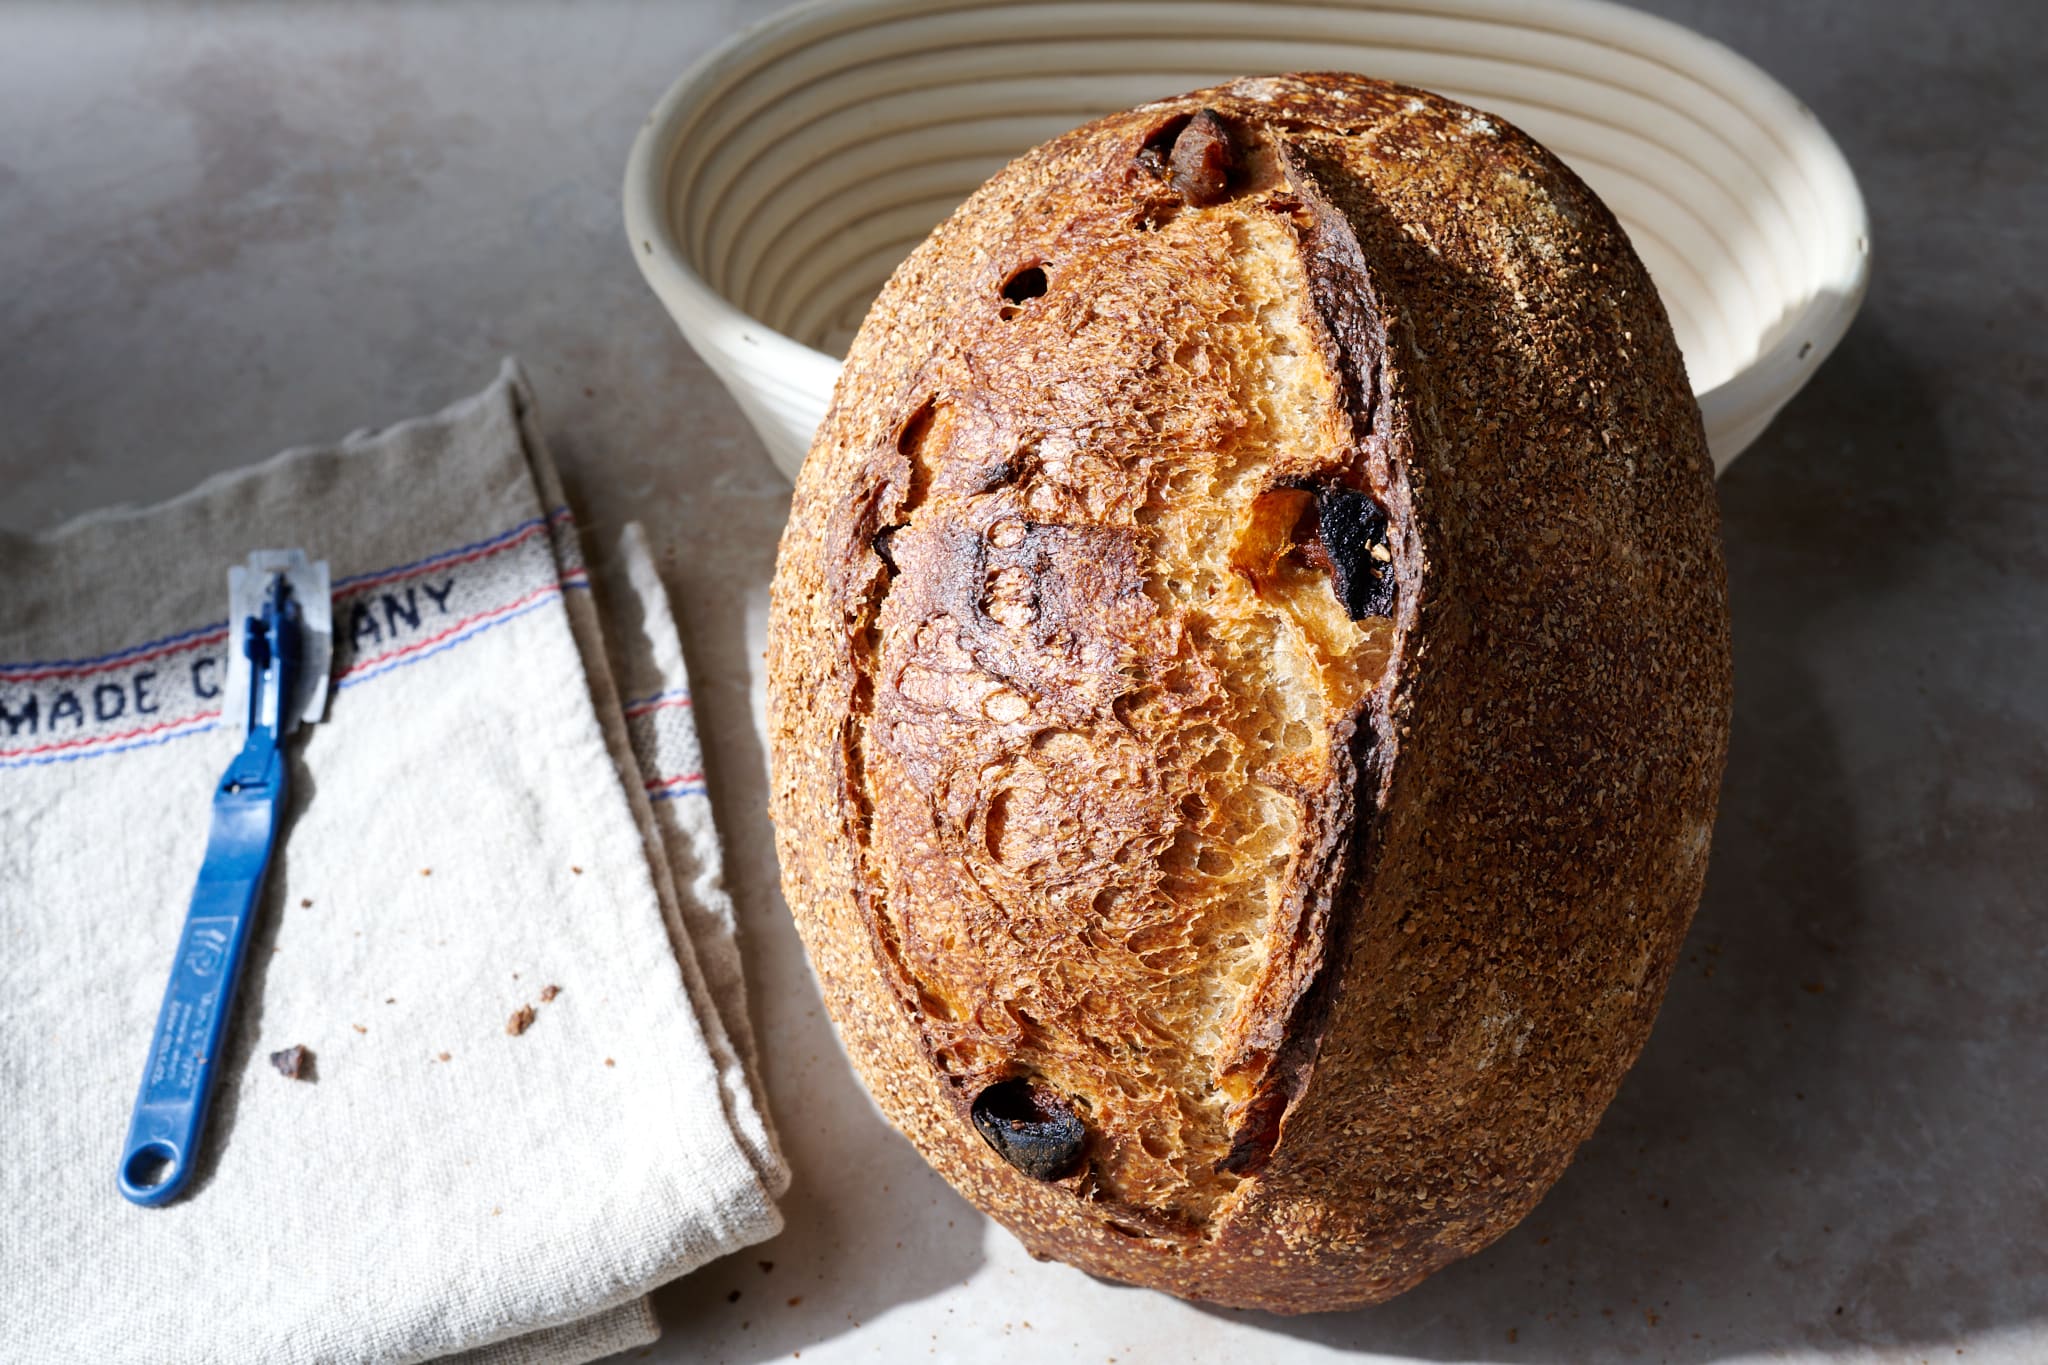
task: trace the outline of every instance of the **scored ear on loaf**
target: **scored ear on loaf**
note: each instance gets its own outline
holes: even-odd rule
[[[1106,1276],[1239,1306],[1301,1312],[1381,1300],[1497,1237],[1530,1210],[1590,1132],[1646,1038],[1702,884],[1730,714],[1730,659],[1715,495],[1699,416],[1660,300],[1612,214],[1552,155],[1501,120],[1423,92],[1344,74],[1249,79],[1098,120],[1023,155],[971,197],[899,267],[866,318],[799,481],[773,588],[769,641],[774,814],[786,896],[849,1055],[886,1112],[943,1175],[1033,1250]]]

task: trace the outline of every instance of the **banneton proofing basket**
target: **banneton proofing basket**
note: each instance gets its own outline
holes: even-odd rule
[[[1860,303],[1869,272],[1867,215],[1851,169],[1813,114],[1748,60],[1682,27],[1599,0],[1436,0],[1257,4],[1146,0],[1058,3],[1035,0],[827,0],[786,11],[740,35],[696,64],[664,96],[634,142],[623,203],[633,252],[648,282],[750,419],[777,465],[793,478],[827,407],[845,348],[892,269],[986,178],[1028,147],[1105,113],[1247,75],[1342,69],[1427,88],[1511,120],[1567,161],[1614,210],[1650,270],[1671,316],[1720,469],[1749,445],[1838,342]]]

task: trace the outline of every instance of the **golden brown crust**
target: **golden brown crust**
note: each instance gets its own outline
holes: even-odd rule
[[[1700,888],[1726,737],[1730,671],[1715,501],[1699,418],[1658,296],[1610,213],[1548,153],[1508,125],[1426,93],[1340,75],[1247,80],[1101,120],[1028,153],[979,191],[900,268],[867,318],[801,478],[774,585],[770,639],[773,805],[787,896],[849,1053],[884,1108],[944,1175],[1033,1249],[1105,1275],[1233,1304],[1299,1312],[1383,1299],[1512,1227],[1564,1169],[1645,1039]]]

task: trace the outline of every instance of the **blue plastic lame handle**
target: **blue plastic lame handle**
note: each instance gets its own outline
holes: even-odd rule
[[[138,1205],[159,1206],[178,1196],[195,1168],[219,1060],[287,789],[287,768],[278,745],[283,705],[297,660],[297,608],[276,579],[261,616],[246,619],[244,648],[251,663],[248,740],[215,787],[208,842],[175,957],[121,1159],[117,1182],[122,1195]]]

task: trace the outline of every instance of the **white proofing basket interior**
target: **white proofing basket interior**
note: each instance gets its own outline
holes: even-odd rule
[[[827,0],[788,11],[732,40],[684,75],[651,114],[628,161],[624,208],[633,250],[649,283],[752,421],[777,465],[793,477],[829,402],[841,355],[892,269],[978,185],[1025,149],[1099,115],[1244,75],[1344,69],[1426,88],[1509,119],[1562,157],[1614,210],[1655,279],[1676,331],[1719,468],[1747,447],[1836,344],[1859,305],[1868,273],[1868,219],[1852,172],[1814,115],[1750,62],[1685,28],[1598,0],[1436,0],[1409,4],[991,0]]]

